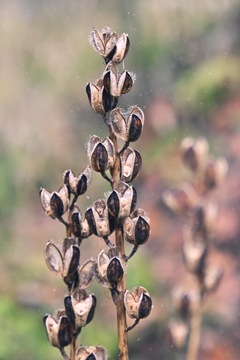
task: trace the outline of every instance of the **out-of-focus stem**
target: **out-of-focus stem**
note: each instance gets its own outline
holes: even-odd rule
[[[198,353],[199,349],[200,340],[201,326],[201,305],[199,305],[192,315],[191,319],[190,320],[190,336],[188,346],[188,350],[186,358],[186,360],[197,360]]]
[[[124,304],[124,294],[126,287],[126,278],[125,273],[122,279],[117,286],[118,291],[117,298],[117,322],[118,336],[118,340],[119,358],[122,360],[129,360],[128,353],[128,335],[126,329],[127,329],[126,316],[126,312]],[[122,227],[118,227],[116,230],[116,245],[119,250],[122,262],[125,262],[124,241]]]

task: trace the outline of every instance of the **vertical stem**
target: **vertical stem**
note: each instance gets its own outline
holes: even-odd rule
[[[126,312],[124,304],[124,293],[126,289],[126,277],[124,273],[123,279],[119,282],[118,283],[117,287],[119,294],[118,292],[117,299],[117,318],[118,338],[119,358],[122,360],[127,360],[129,359],[128,354],[128,335],[126,329],[127,329],[126,316]],[[122,262],[125,262],[125,254],[124,247],[123,234],[122,227],[118,226],[116,230],[116,245],[119,250]]]
[[[76,345],[76,339],[73,337],[72,341],[70,345],[70,360],[74,360],[75,359]]]
[[[200,340],[201,324],[201,307],[199,304],[199,306],[194,312],[190,320],[190,336],[189,340],[187,356],[186,355],[186,360],[197,360],[198,353],[199,349]]]

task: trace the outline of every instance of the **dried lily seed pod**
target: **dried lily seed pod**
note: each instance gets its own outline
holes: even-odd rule
[[[71,296],[66,296],[64,300],[65,307],[66,313],[70,323],[75,326],[75,331],[74,336],[77,336],[81,330],[81,328],[85,326],[92,321],[94,315],[96,304],[96,297],[92,294],[88,295],[84,289],[76,288]]]
[[[60,310],[57,314],[56,319],[54,318],[50,315],[49,314],[45,315],[43,319],[46,331],[49,341],[51,345],[60,349],[61,349],[70,344],[72,340],[71,336],[70,325],[69,321],[64,310]]]
[[[173,290],[173,304],[175,308],[179,313],[183,319],[185,319],[192,315],[199,307],[201,300],[200,292],[199,291],[195,291],[187,292],[182,289],[178,287]]]
[[[94,202],[93,206],[86,211],[85,216],[91,230],[96,236],[103,237],[103,238],[107,237],[114,231],[115,227],[115,220],[113,216],[109,213],[106,201],[102,199],[101,199]]]
[[[219,157],[215,159],[214,158],[210,158],[206,164],[203,173],[203,182],[206,189],[211,189],[222,184],[225,179],[228,169],[228,164],[225,158],[221,157]]]
[[[78,207],[76,205],[72,214],[72,232],[74,236],[83,239],[85,239],[92,235],[92,232],[87,221],[87,220],[82,218],[82,215]]]
[[[124,302],[127,313],[130,318],[139,320],[144,318],[148,316],[150,314],[152,307],[152,301],[146,289],[141,286],[139,286],[132,292],[128,291],[127,289],[124,295]]]
[[[220,268],[213,266],[207,266],[204,271],[203,280],[203,284],[205,291],[211,292],[215,291],[218,287],[222,278],[223,274],[223,270]]]
[[[88,83],[86,87],[86,91],[88,98],[90,104],[94,112],[98,113],[104,116],[107,112],[112,110],[113,109],[117,106],[118,98],[113,96],[108,92],[107,92],[103,85],[103,81],[100,77],[96,84]]]
[[[51,217],[52,219],[59,218],[68,210],[69,204],[69,194],[68,189],[66,185],[64,185],[57,191],[59,192],[52,192],[52,193],[43,188],[40,189],[41,204],[46,214],[47,215]]]
[[[119,138],[127,142],[133,142],[138,140],[141,134],[144,123],[144,113],[140,108],[136,106],[132,106],[126,111],[122,109],[118,108],[113,109],[110,114],[110,119],[109,117],[111,127],[114,134]]]
[[[145,211],[139,208],[138,207],[124,222],[123,227],[126,241],[127,241],[132,244],[138,246],[143,244],[146,243],[150,235],[150,227],[149,222],[150,220]]]
[[[186,230],[184,234],[183,253],[183,258],[184,264],[187,270],[196,274],[199,276],[202,276],[205,265],[206,258],[207,252],[207,244],[201,238],[200,242],[198,239],[193,239],[190,230],[188,231]]]
[[[65,171],[63,175],[64,180],[64,184],[68,186],[70,193],[79,196],[85,193],[90,183],[91,177],[91,171],[90,166],[87,166],[78,177],[75,177],[74,173],[70,170]]]
[[[75,358],[75,360],[107,360],[108,358],[106,350],[103,347],[99,346],[93,346],[86,348],[84,346],[80,346],[76,351]]]
[[[122,169],[121,176],[121,180],[127,183],[131,182],[137,178],[140,172],[142,164],[142,160],[141,156],[139,152],[128,147],[120,156]]]
[[[137,200],[137,194],[135,189],[131,186],[130,186],[123,182],[120,182],[117,186],[114,191],[111,192],[107,200],[108,209],[110,214],[120,220],[122,220],[129,216],[134,210],[136,206]]]
[[[208,152],[209,146],[207,141],[204,137],[200,137],[196,139],[190,137],[186,137],[181,143],[181,151],[183,160],[186,166],[190,168],[193,172],[199,169],[202,165],[206,158]]]
[[[116,44],[116,49],[112,58],[112,63],[118,64],[122,62],[126,56],[128,52],[130,45],[130,41],[128,35],[128,34],[123,33],[121,36],[120,35]]]
[[[168,326],[167,332],[166,335],[166,341],[168,345],[169,346],[173,346],[178,349],[180,349],[184,347],[185,346],[189,330],[187,324],[181,321],[171,321]]]
[[[164,191],[162,195],[162,199],[165,205],[177,214],[184,215],[188,215],[199,202],[199,197],[197,193],[193,187],[188,183],[184,182],[179,184],[178,188],[176,188],[169,190]]]
[[[71,288],[73,284],[77,281],[77,270],[79,263],[80,255],[80,251],[78,247],[74,245],[70,245],[67,249],[67,245],[65,248],[66,250],[63,256],[59,249],[53,243],[49,241],[46,245],[45,250],[45,259],[48,269],[57,275],[61,275],[65,283]]]
[[[195,209],[193,217],[193,233],[200,236],[205,237],[210,233],[216,221],[219,210],[219,208],[217,204],[213,202],[208,202],[208,203],[197,206]]]
[[[103,75],[103,82],[104,88],[108,94],[109,93],[112,97],[119,97],[123,94],[125,94],[129,92],[130,91],[135,80],[135,75],[131,72],[125,71],[120,75],[118,74],[117,69],[115,65],[111,63],[112,64],[108,65]]]
[[[89,258],[80,268],[80,265],[78,270],[79,286],[80,288],[85,289],[89,287],[93,282],[95,277],[94,272],[95,259]]]
[[[102,141],[98,136],[94,135],[90,138],[88,145],[88,155],[90,159],[92,167],[94,171],[103,173],[114,165],[116,155],[113,143],[112,142],[109,137]]]
[[[118,41],[118,35],[116,31],[112,32],[110,28],[106,26],[100,31],[95,28],[91,32],[89,37],[89,41],[95,51],[104,58],[106,64],[111,60],[113,56],[116,52],[116,45]],[[120,52],[120,48],[124,48],[124,44],[121,46],[121,43],[124,43],[124,39],[121,39],[118,46],[118,55]],[[127,42],[126,39],[125,42]],[[117,53],[116,56],[117,58]]]
[[[109,249],[108,254],[105,250],[101,250],[96,260],[95,269],[95,277],[98,282],[103,286],[109,288],[113,288],[117,285],[115,284],[122,279],[124,272],[124,267],[121,261],[118,249],[116,247]]]

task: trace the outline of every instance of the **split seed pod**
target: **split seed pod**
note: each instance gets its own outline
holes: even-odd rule
[[[186,166],[192,170],[193,172],[199,169],[202,165],[206,158],[208,152],[209,146],[207,141],[204,137],[200,137],[196,139],[189,137],[186,138],[181,141],[181,147],[182,157],[184,162]]]
[[[75,358],[75,360],[107,360],[108,358],[106,350],[103,347],[99,346],[93,346],[86,348],[84,346],[80,346],[76,351]]]
[[[63,255],[60,251],[57,246],[50,241],[46,245],[44,254],[46,263],[50,271],[58,275],[61,275],[64,281],[68,286],[69,289],[71,289],[73,284],[77,281],[77,271],[79,263],[80,256],[80,252],[79,248],[75,245],[70,243],[75,243],[75,239],[67,238],[64,243]]]
[[[116,49],[113,56],[112,61],[112,63],[117,64],[121,63],[123,61],[127,54],[130,46],[130,41],[128,35],[128,34],[123,33],[118,39],[118,40],[116,44]]]
[[[89,37],[89,41],[95,51],[104,58],[106,64],[111,60],[116,51],[116,46],[118,39],[118,35],[116,31],[112,32],[110,28],[106,26],[100,31],[95,28],[91,32]]]
[[[85,193],[90,183],[91,177],[91,171],[90,166],[87,166],[78,177],[75,177],[74,173],[70,170],[65,171],[63,175],[64,180],[64,184],[68,186],[70,193],[79,196]]]
[[[88,295],[84,289],[76,288],[71,296],[66,296],[64,300],[65,307],[67,316],[71,324],[75,326],[74,337],[77,337],[82,327],[86,326],[88,323],[92,321],[94,315],[96,304],[96,297],[92,294]]]
[[[139,175],[142,163],[142,159],[140,154],[139,152],[128,147],[120,156],[122,168],[121,176],[121,180],[127,183],[128,183],[136,179]]]
[[[183,259],[185,266],[187,270],[201,276],[205,266],[206,257],[207,253],[207,245],[204,241],[203,239],[192,239],[192,234],[191,234],[189,229],[189,231],[185,231],[184,235],[183,252]]]
[[[104,87],[102,78],[101,78],[95,83],[97,84],[88,83],[86,87],[86,91],[88,98],[90,104],[94,112],[98,113],[104,116],[107,112],[112,110],[113,109],[117,106],[118,98],[113,96],[108,92],[106,90]]]
[[[109,137],[102,141],[98,136],[94,135],[90,138],[88,145],[88,155],[90,159],[93,170],[97,172],[103,173],[114,165],[116,155],[115,152],[114,146],[112,142]]]
[[[174,189],[164,191],[162,195],[162,199],[165,205],[170,209],[177,214],[184,215],[188,215],[199,202],[199,197],[192,185],[186,182],[184,182],[179,184],[178,188],[174,188]]]
[[[146,289],[141,286],[139,286],[132,292],[128,291],[127,289],[124,295],[124,302],[127,313],[130,318],[139,320],[145,318],[150,314],[152,307],[152,301]]]
[[[115,227],[115,218],[109,213],[106,201],[102,199],[101,199],[94,202],[93,206],[86,211],[85,216],[86,219],[92,232],[97,236],[102,237],[107,237],[114,231]]]
[[[109,93],[112,97],[119,97],[123,94],[125,94],[129,92],[130,91],[135,80],[135,75],[131,72],[126,71],[126,70],[120,75],[118,74],[117,69],[115,65],[111,64],[111,65],[107,67],[103,75],[103,82],[104,88],[108,94]]]
[[[187,292],[183,289],[179,287],[178,287],[173,290],[173,295],[172,293],[173,299],[173,304],[175,308],[184,320],[185,320],[195,312],[199,307],[201,300],[201,295],[199,291],[195,291]]]
[[[74,210],[72,214],[72,232],[74,236],[79,238],[81,239],[85,239],[92,235],[92,232],[86,219],[82,218],[82,215],[79,208],[76,206],[74,206]]]
[[[166,341],[169,346],[173,346],[179,349],[183,348],[186,342],[189,330],[188,327],[185,322],[181,321],[171,321],[168,326],[166,337]]]
[[[78,273],[78,278],[79,282],[78,284],[79,288],[84,289],[88,288],[93,282],[95,277],[94,271],[95,261],[94,259],[90,258],[81,266],[79,264]]]
[[[149,222],[150,220],[145,211],[139,208],[137,208],[129,217],[128,216],[124,222],[123,227],[126,241],[132,244],[137,246],[142,245],[148,241],[150,234],[150,227]]]
[[[98,282],[103,286],[109,288],[114,288],[116,287],[116,283],[120,281],[122,278],[124,274],[124,267],[120,259],[119,250],[115,247],[110,249],[107,253],[105,250],[101,250],[96,260],[95,267],[95,277]]]
[[[207,189],[211,189],[222,184],[225,179],[228,169],[228,164],[225,158],[221,157],[219,157],[215,159],[213,158],[208,160],[208,161],[205,167],[203,175],[203,181],[206,188]]]
[[[111,192],[107,200],[108,209],[111,215],[115,217],[120,220],[122,220],[129,216],[134,210],[136,206],[137,200],[137,194],[135,189],[131,186],[130,186],[123,182],[120,182],[117,186],[114,191]]]
[[[111,111],[109,120],[112,130],[117,137],[127,142],[133,142],[139,139],[141,134],[144,123],[144,113],[140,108],[136,106],[131,106],[126,112],[124,109],[116,108]]]
[[[64,185],[57,191],[59,192],[52,192],[52,193],[43,188],[40,189],[41,204],[46,214],[47,215],[51,217],[52,219],[59,218],[68,210],[69,204],[69,194],[68,189],[66,185]]]
[[[50,315],[49,314],[45,315],[43,319],[46,331],[49,341],[51,345],[60,349],[60,350],[71,343],[72,339],[71,337],[70,324],[68,319],[64,310],[58,310],[57,314],[56,319],[54,318]]]
[[[203,280],[204,289],[209,292],[211,292],[215,291],[218,287],[222,278],[223,274],[223,270],[221,268],[209,265],[209,266],[206,267],[204,271]]]

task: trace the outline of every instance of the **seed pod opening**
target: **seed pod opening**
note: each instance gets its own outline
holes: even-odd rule
[[[49,341],[51,345],[60,349],[70,344],[72,340],[71,337],[70,324],[66,316],[67,315],[58,317],[55,319],[50,315],[46,315],[43,319],[46,331]]]
[[[89,41],[95,51],[104,58],[106,65],[110,60],[111,62],[112,58],[116,51],[116,45],[118,41],[118,35],[116,31],[112,32],[110,28],[106,26],[100,31],[95,28],[91,32],[89,37]],[[124,39],[121,39],[121,43],[124,42]],[[118,48],[119,48],[121,47],[119,43]],[[120,51],[120,49],[118,49],[118,54]],[[124,46],[123,44],[122,47]]]
[[[181,143],[181,151],[183,160],[186,166],[192,170],[193,172],[199,169],[202,165],[206,158],[208,151],[209,146],[207,141],[204,137],[200,137],[196,139],[190,137],[184,138]]]
[[[107,69],[103,76],[103,82],[104,88],[108,94],[109,93],[112,97],[119,97],[123,94],[125,94],[129,92],[130,91],[135,80],[135,76],[132,72],[124,71],[120,76],[117,72],[117,71],[116,67],[112,65],[109,70]]]
[[[138,140],[141,134],[144,123],[144,113],[140,108],[136,106],[131,106],[126,112],[124,109],[116,108],[111,111],[109,119],[112,130],[117,137],[127,142],[133,142]]]
[[[137,209],[125,220],[123,225],[125,237],[126,241],[134,245],[141,245],[147,242],[148,238],[149,240],[150,232],[149,218],[147,215],[145,211],[139,208],[140,209]]]
[[[118,40],[116,44],[116,48],[112,60],[113,63],[118,64],[122,62],[126,56],[128,52],[130,46],[130,42],[129,38],[127,34],[123,33],[118,39]]]
[[[87,348],[81,346],[76,350],[75,359],[76,360],[107,360],[108,358],[106,350],[102,347],[100,346],[91,346]]]
[[[94,112],[98,113],[104,116],[107,112],[111,110],[117,106],[118,98],[113,96],[105,90],[102,79],[99,79],[96,84],[97,85],[89,83],[88,83],[86,87],[86,91],[88,98],[90,104]]]
[[[137,198],[137,194],[135,189],[131,186],[130,186],[123,182],[122,182],[117,185],[117,186],[114,191],[111,192],[107,200],[107,203],[109,211],[112,216],[122,220],[129,216],[134,210],[136,206]]]
[[[68,209],[69,203],[69,195],[68,190],[66,185],[63,185],[59,190],[58,192],[54,192],[50,193],[50,192],[43,188],[40,189],[41,204],[46,214],[47,215],[54,219],[56,218],[60,218]]]
[[[106,201],[102,199],[95,201],[92,207],[87,210],[85,216],[92,231],[96,236],[103,237],[103,238],[108,236],[114,231],[115,227],[115,222],[113,218],[109,213]]]
[[[91,163],[92,167],[96,172],[100,172],[103,173],[114,165],[116,155],[115,151],[114,146],[109,137],[102,141],[100,138],[95,135],[90,138],[88,145],[88,153]]]
[[[94,267],[95,261],[91,258],[89,258],[81,267],[80,266],[78,271],[79,283],[79,287],[83,289],[85,289],[89,287],[92,283],[93,282],[95,277],[94,272]]]
[[[85,193],[90,183],[91,177],[91,173],[90,166],[87,166],[78,177],[75,177],[74,173],[70,170],[65,171],[63,175],[64,181],[64,185],[65,183],[68,187],[70,192],[74,194],[79,196]]]
[[[146,317],[150,314],[152,307],[152,301],[146,289],[140,286],[139,286],[132,292],[131,292],[127,289],[124,296],[124,302],[127,313],[129,317],[134,319],[138,319],[138,320]]]
[[[203,182],[206,189],[211,189],[222,184],[226,176],[228,169],[228,164],[225,158],[221,157],[219,157],[215,159],[213,158],[209,158],[209,159],[205,166],[203,176]]]
[[[142,159],[140,153],[128,147],[120,156],[122,168],[121,176],[121,180],[127,183],[131,182],[137,178],[140,172],[142,164]]]

